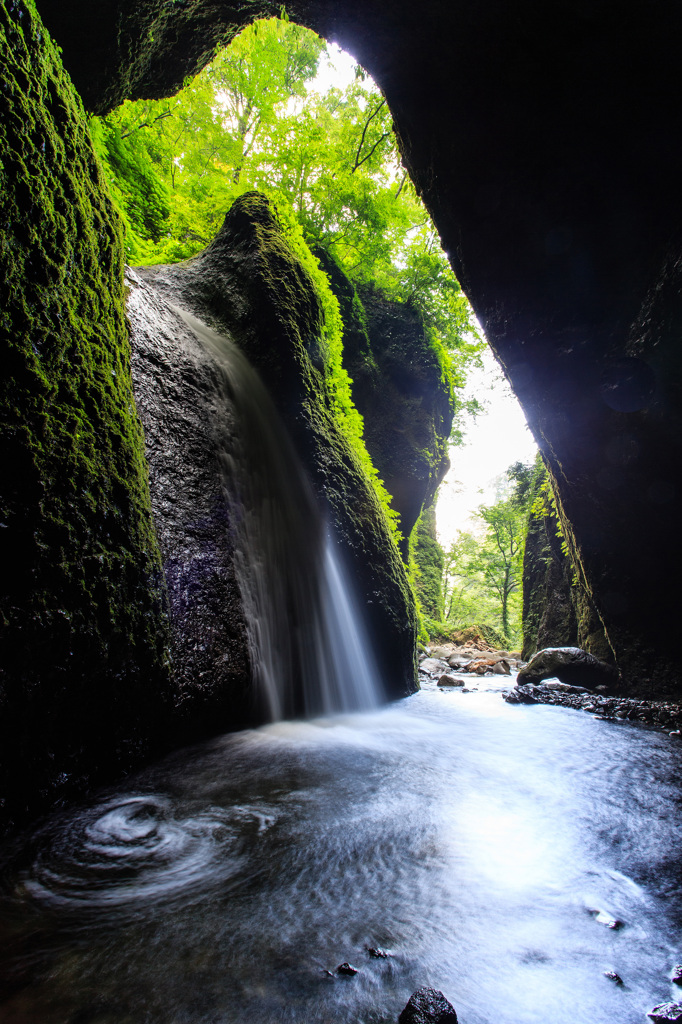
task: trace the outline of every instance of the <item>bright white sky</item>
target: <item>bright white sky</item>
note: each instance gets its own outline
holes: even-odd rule
[[[445,549],[454,541],[459,530],[476,530],[476,524],[468,519],[479,504],[495,501],[494,481],[515,461],[529,463],[534,460],[537,449],[520,407],[490,350],[486,349],[483,357],[484,369],[470,372],[466,393],[475,396],[487,411],[468,423],[464,447],[452,448],[450,455],[452,467],[440,487],[436,512],[438,534]],[[322,58],[316,79],[307,86],[322,94],[334,85],[342,89],[354,82],[356,61],[334,43],[328,45],[329,60]]]
[[[308,89],[313,90],[323,95],[333,86],[343,90],[352,84],[355,79],[356,61],[351,55],[344,51],[335,43],[327,43],[328,60],[323,53],[320,61],[317,74],[314,80],[307,84]]]
[[[466,393],[474,396],[488,409],[467,425],[464,447],[450,449],[450,457],[452,465],[439,490],[436,512],[437,529],[441,545],[447,549],[455,539],[459,530],[475,530],[475,524],[468,521],[471,514],[480,505],[495,501],[495,481],[514,461],[529,463],[534,460],[537,448],[519,405],[490,350],[486,349],[483,357],[484,369],[470,372]]]

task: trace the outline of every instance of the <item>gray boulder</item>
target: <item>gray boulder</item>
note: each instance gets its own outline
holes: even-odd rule
[[[592,690],[602,684],[610,689],[616,687],[620,679],[618,671],[612,666],[606,664],[587,652],[575,647],[560,647],[558,648],[547,648],[535,654],[527,665],[518,672],[518,683],[539,683],[545,679],[557,677],[561,682],[574,686],[581,686]]]
[[[457,1024],[457,1015],[455,1009],[439,990],[423,987],[413,993],[399,1017],[398,1024]]]
[[[456,677],[456,676],[447,673],[440,676],[437,685],[440,687],[460,687],[464,685],[463,680]]]
[[[448,664],[442,660],[434,657],[429,657],[420,662],[419,667],[419,672],[433,676],[446,672],[448,668]]]

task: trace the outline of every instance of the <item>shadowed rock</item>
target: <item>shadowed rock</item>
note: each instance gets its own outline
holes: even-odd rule
[[[441,991],[426,987],[422,987],[413,994],[400,1015],[398,1024],[457,1024],[457,1015],[453,1006],[445,997]]]
[[[578,648],[568,647],[564,648],[548,648],[535,654],[528,665],[518,671],[518,684],[537,684],[545,679],[557,677],[561,682],[574,686],[582,686],[592,690],[601,685],[613,687],[619,683],[619,674],[613,667],[606,664],[590,654]]]

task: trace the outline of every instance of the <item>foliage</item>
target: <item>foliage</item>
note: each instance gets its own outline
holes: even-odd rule
[[[463,385],[466,367],[477,360],[482,345],[469,306],[440,246],[437,235],[405,171],[401,168],[389,109],[379,91],[358,67],[354,83],[342,90],[333,86],[321,94],[313,83],[321,60],[327,56],[324,42],[309,31],[283,20],[271,19],[248,27],[172,100],[128,102],[102,119],[92,119],[93,136],[127,226],[128,259],[135,264],[173,262],[196,254],[215,234],[234,198],[254,188],[275,199],[281,213],[288,205],[309,246],[319,246],[331,253],[355,283],[377,286],[391,298],[416,305],[424,316],[430,339],[453,386]]]
[[[343,327],[337,297],[333,294],[327,275],[321,270],[317,261],[304,241],[301,229],[294,217],[289,206],[274,202],[278,222],[290,246],[312,279],[321,306],[322,322],[321,354],[324,362],[324,379],[327,396],[336,418],[361,465],[372,483],[386,517],[389,529],[398,547],[402,538],[399,529],[399,516],[392,506],[391,498],[367,450],[364,439],[363,419],[353,402],[351,390],[352,381],[342,363],[343,345]]]
[[[476,515],[484,529],[480,536],[462,531],[447,553],[443,579],[445,617],[454,624],[480,621],[497,623],[506,638],[515,642],[519,639],[521,626],[521,590],[524,549],[531,503],[534,497],[534,467],[515,462],[506,472],[500,482],[497,501],[490,505],[480,505]]]

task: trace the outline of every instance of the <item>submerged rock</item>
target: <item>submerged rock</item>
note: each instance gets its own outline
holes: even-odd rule
[[[378,959],[385,959],[390,958],[392,954],[380,947],[367,947],[367,951],[370,957]]]
[[[398,1024],[457,1024],[457,1015],[454,1007],[445,997],[441,991],[426,987],[422,987],[413,993],[399,1017]]]
[[[669,1002],[654,1007],[647,1015],[655,1024],[667,1024],[667,1022],[678,1022],[682,1021],[682,1004]]]
[[[547,648],[535,654],[525,668],[521,669],[518,674],[519,682],[538,683],[546,679],[555,677],[564,683],[586,687],[593,690],[599,685],[614,687],[619,681],[619,675],[616,669],[579,648],[571,647]]]
[[[678,985],[682,985],[682,965],[679,964],[673,967],[671,978],[672,982]]]
[[[347,962],[345,962],[337,966],[336,970],[338,974],[349,976],[353,976],[359,973],[359,969]]]

